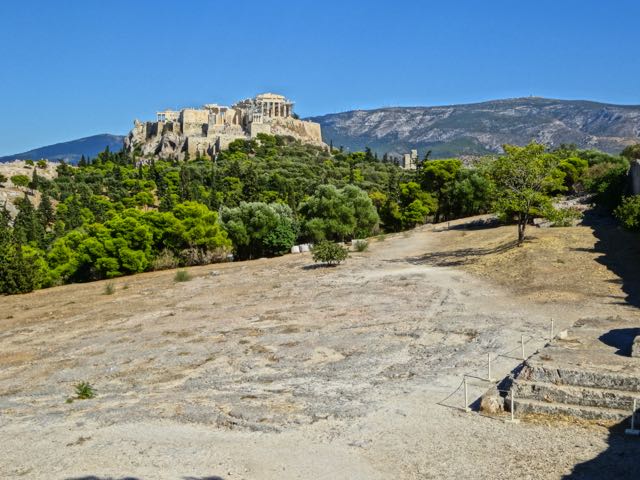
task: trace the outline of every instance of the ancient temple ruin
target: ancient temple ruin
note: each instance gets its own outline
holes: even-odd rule
[[[125,148],[129,151],[136,151],[144,156],[158,155],[159,157],[184,159],[187,154],[192,158],[196,156],[206,156],[211,157],[228,146],[234,140],[244,138],[254,138],[260,133],[289,136],[306,143],[327,147],[322,141],[320,125],[314,122],[299,120],[292,111],[294,103],[281,95],[270,93],[265,93],[241,101],[230,107],[213,104],[206,104],[200,108],[185,108],[179,111],[167,110],[157,112],[157,121],[142,122],[135,120],[133,129],[125,140]]]

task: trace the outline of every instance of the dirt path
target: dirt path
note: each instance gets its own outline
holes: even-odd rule
[[[589,312],[630,312],[627,306],[603,305],[598,296],[577,304],[574,298],[535,298],[508,287],[485,271],[501,272],[497,262],[483,272],[472,259],[478,255],[454,253],[460,263],[449,267],[435,266],[464,243],[482,248],[505,232],[489,237],[483,232],[455,231],[436,233],[426,228],[372,242],[369,252],[355,254],[340,268],[312,268],[308,254],[191,269],[194,280],[174,284],[172,272],[159,272],[115,280],[116,294],[104,296],[105,283],[73,285],[3,299],[0,323],[0,440],[4,447],[0,476],[10,478],[79,478],[90,476],[157,478],[335,479],[418,478],[513,478],[559,478],[577,464],[607,450],[607,429],[529,424],[513,425],[460,411],[462,374],[484,373],[486,354],[517,351],[521,333],[527,335],[530,351],[542,346],[551,315],[560,329]],[[78,380],[89,380],[98,390],[96,399],[64,403]],[[519,361],[508,356],[494,360],[495,376],[507,374]],[[471,395],[480,395],[487,385],[479,380],[471,384]],[[580,262],[594,262],[587,252],[581,253]]]

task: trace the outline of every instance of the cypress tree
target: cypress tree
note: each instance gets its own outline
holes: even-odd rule
[[[19,210],[14,223],[14,237],[17,243],[23,244],[31,242],[41,245],[44,239],[44,229],[39,220],[39,216],[25,192],[25,197],[19,201],[18,208]]]
[[[38,207],[37,212],[41,223],[45,229],[55,221],[55,214],[50,199],[48,195],[44,194]]]

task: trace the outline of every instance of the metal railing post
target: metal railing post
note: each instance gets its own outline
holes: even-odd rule
[[[637,399],[633,399],[633,404],[631,418],[631,428],[625,430],[625,433],[631,435],[640,436],[640,430],[636,428],[635,423],[635,417],[637,409]]]
[[[552,342],[554,338],[554,322],[553,318],[551,318],[550,331],[550,342]]]
[[[513,422],[515,418],[514,417],[514,391],[512,387],[510,393],[511,393],[510,402],[510,409],[511,421]]]
[[[490,353],[487,354],[488,364],[488,379],[491,383],[493,380],[491,374],[491,358]]]
[[[464,411],[469,413],[470,409],[468,406],[468,391],[467,380],[466,375],[463,380],[464,386]]]

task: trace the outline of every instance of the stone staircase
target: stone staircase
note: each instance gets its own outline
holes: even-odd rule
[[[599,319],[579,323],[570,330],[564,339],[556,340],[528,359],[512,384],[506,403],[508,407],[510,395],[514,394],[514,408],[516,415],[529,413],[570,416],[591,420],[621,421],[630,417],[635,399],[640,410],[640,358],[632,358],[626,350],[624,335],[629,334],[629,348],[634,340],[633,328],[621,328],[620,319]]]

